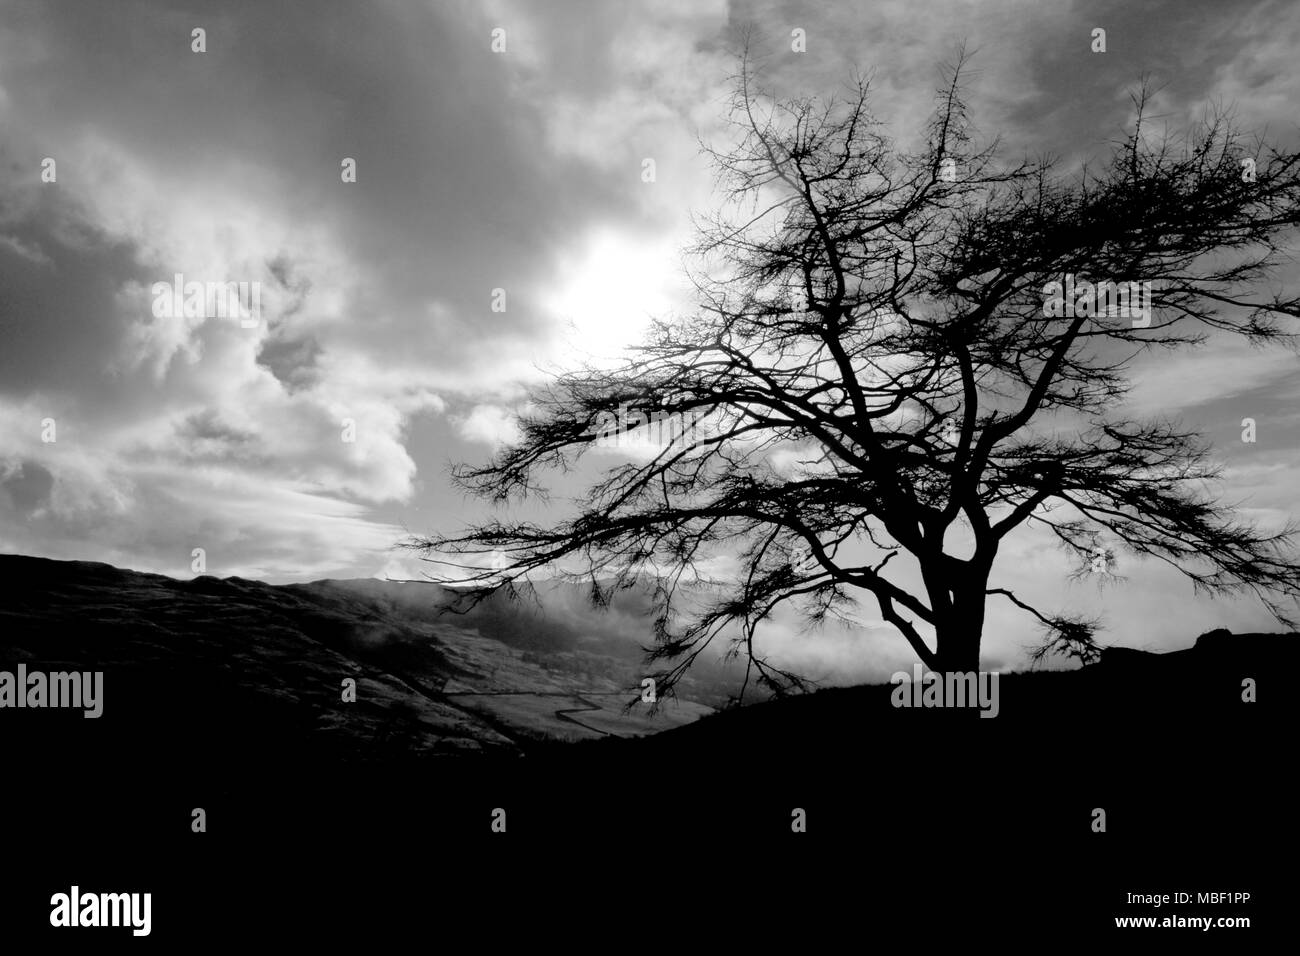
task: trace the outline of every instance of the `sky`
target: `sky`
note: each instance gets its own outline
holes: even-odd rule
[[[281,582],[325,577],[418,576],[420,563],[392,546],[412,533],[451,532],[489,511],[450,485],[449,464],[481,461],[512,436],[511,412],[550,371],[633,344],[652,316],[690,312],[681,251],[692,238],[691,216],[714,203],[712,174],[698,144],[720,136],[735,31],[751,25],[773,44],[768,83],[780,94],[828,93],[859,69],[874,75],[875,109],[903,142],[921,128],[943,65],[963,40],[972,52],[971,98],[980,131],[1000,134],[1008,150],[1051,151],[1067,167],[1100,154],[1127,129],[1130,89],[1149,74],[1159,118],[1178,128],[1215,103],[1231,104],[1240,125],[1294,143],[1300,5],[1284,2],[1023,3],[1010,0],[889,0],[853,3],[523,0],[407,2],[117,0],[113,3],[0,2],[0,551],[99,561],[187,578],[202,547],[208,572]],[[1135,368],[1134,411],[1178,417],[1204,431],[1227,468],[1225,493],[1266,525],[1292,515],[1300,433],[1300,367],[1295,356],[1215,341],[1199,352],[1157,356]],[[1066,583],[1067,559],[1031,534],[1008,545],[994,582],[1048,607],[1102,611],[1116,643],[1156,649],[1183,646],[1209,628],[1268,629],[1270,620],[1254,603],[1194,600],[1187,583],[1160,569],[1129,564],[1123,588]],[[863,628],[800,643],[798,622],[778,620],[773,637],[822,670],[910,668],[908,648],[865,607]],[[189,280],[258,283],[260,322],[157,314],[155,283]],[[1022,613],[992,605],[985,646],[989,666],[1012,666],[1033,634]],[[556,480],[556,494],[580,495],[582,472]],[[792,29],[806,32],[806,53],[787,52]],[[1241,420],[1256,418],[1258,441],[1241,442]],[[1108,36],[1104,55],[1090,49],[1095,28]]]

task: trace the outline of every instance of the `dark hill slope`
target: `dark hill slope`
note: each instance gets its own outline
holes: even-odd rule
[[[439,753],[516,752],[515,744],[483,719],[437,698],[436,688],[459,672],[435,636],[346,593],[326,594],[307,587],[277,587],[238,578],[179,580],[97,564],[1,555],[0,560],[0,668],[12,670],[19,661],[30,669],[104,671],[104,714],[95,720],[63,712],[7,711],[3,720],[35,747],[42,737],[66,736],[86,747],[129,739],[132,751],[174,761],[189,752],[220,766],[313,755],[343,758],[427,749]],[[341,704],[342,680],[349,677],[358,681],[358,703],[346,709]]]
[[[1191,648],[1163,654],[1123,648],[1107,648],[1098,664],[1075,670],[1002,674],[999,678],[997,718],[979,718],[975,712],[893,706],[895,687],[889,684],[839,688],[717,712],[691,725],[616,747],[594,744],[591,749],[714,761],[761,759],[811,760],[873,748],[912,748],[917,754],[962,759],[963,750],[978,742],[978,760],[994,748],[1040,748],[1042,760],[1067,762],[1072,754],[1110,751],[1118,762],[1141,762],[1141,752],[1184,753],[1212,744],[1255,752],[1293,726],[1296,698],[1293,676],[1300,665],[1300,634],[1234,634],[1221,630],[1202,635]],[[1244,680],[1255,680],[1255,703],[1243,701]]]
[[[104,671],[104,716],[88,721],[77,712],[6,709],[0,712],[0,734],[36,756],[72,746],[89,755],[127,749],[160,765],[240,768],[360,760],[388,763],[441,755],[490,754],[514,757],[543,741],[648,733],[694,719],[727,697],[730,669],[712,663],[685,685],[685,702],[657,720],[621,711],[639,681],[643,649],[636,636],[650,629],[632,594],[607,615],[584,614],[578,594],[559,589],[541,596],[545,607],[495,597],[466,614],[443,613],[457,593],[432,584],[355,580],[276,586],[235,577],[182,580],[95,564],[0,554],[0,670]],[[344,703],[341,684],[356,680],[356,702]]]

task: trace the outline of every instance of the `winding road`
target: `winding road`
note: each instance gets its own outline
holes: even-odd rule
[[[448,698],[461,697],[501,697],[516,696],[539,697],[558,697],[573,701],[577,701],[587,706],[557,709],[553,712],[557,718],[573,723],[590,731],[609,736],[619,736],[611,732],[588,724],[570,715],[604,710],[605,708],[588,700],[580,694],[566,691],[537,691],[445,692],[441,695]],[[622,696],[631,692],[625,691],[613,692],[585,692],[595,696]]]

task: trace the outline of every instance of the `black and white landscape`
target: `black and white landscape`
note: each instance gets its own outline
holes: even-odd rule
[[[297,2],[0,0],[0,804],[6,829],[0,936],[86,949],[267,938],[357,940],[375,950],[520,932],[551,949],[682,944],[687,910],[705,914],[730,949],[738,931],[821,951],[837,937],[1021,946],[1083,937],[1248,949],[1282,933],[1296,834],[1289,794],[1297,671],[1300,253],[1300,9],[1281,2],[599,2],[592,0]]]

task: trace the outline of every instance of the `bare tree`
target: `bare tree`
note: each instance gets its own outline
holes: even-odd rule
[[[677,423],[644,454],[606,470],[573,514],[550,524],[492,521],[463,533],[409,542],[435,555],[501,550],[507,568],[465,573],[480,595],[547,566],[590,583],[595,599],[652,578],[659,610],[654,650],[667,690],[718,635],[760,684],[779,693],[804,683],[760,654],[755,635],[777,606],[794,601],[814,623],[846,611],[864,591],[928,667],[942,671],[976,671],[988,596],[1010,600],[1046,628],[1044,650],[1091,656],[1097,622],[1040,611],[989,580],[1001,542],[1019,527],[1039,524],[1089,570],[1110,574],[1108,547],[1170,563],[1206,593],[1255,592],[1279,619],[1300,582],[1288,552],[1294,525],[1270,534],[1240,520],[1212,491],[1218,471],[1201,439],[1172,422],[1117,417],[1133,361],[1143,350],[1189,348],[1213,334],[1290,343],[1286,322],[1300,315],[1297,298],[1254,294],[1285,256],[1281,242],[1300,217],[1300,155],[1242,139],[1222,110],[1180,136],[1149,136],[1145,89],[1134,95],[1135,123],[1100,166],[1063,174],[1051,157],[1001,165],[996,141],[979,146],[963,98],[964,53],[949,72],[918,148],[896,146],[869,108],[870,81],[858,78],[848,96],[777,101],[758,90],[751,58],[742,55],[731,105],[732,145],[710,149],[724,199],[700,224],[698,310],[660,322],[621,367],[563,373],[535,396],[517,442],[484,466],[456,469],[460,485],[498,504],[545,493],[540,474],[569,466],[615,431],[629,438],[666,420]],[[699,563],[724,550],[741,570],[696,600]],[[899,585],[896,571],[911,561],[922,586]]]

